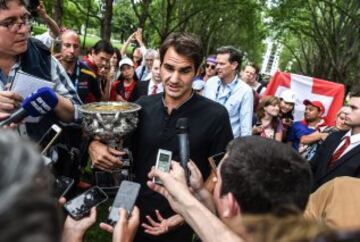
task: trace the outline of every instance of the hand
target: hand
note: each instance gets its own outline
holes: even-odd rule
[[[135,41],[136,40],[138,43],[142,43],[142,31],[137,30],[134,34]]]
[[[111,148],[97,140],[94,140],[90,143],[88,151],[92,162],[92,165],[102,170],[106,171],[110,171],[115,168],[117,167],[121,167],[123,163],[120,159],[120,156],[126,154],[125,152],[116,150]]]
[[[19,95],[11,91],[0,91],[0,113],[2,113],[2,117],[3,117],[7,114],[9,114],[16,109],[20,107],[23,100],[23,98]]]
[[[183,169],[178,162],[172,161],[172,167],[169,173],[153,168],[148,175],[151,180],[154,176],[162,181],[163,187],[151,181],[148,181],[147,184],[150,189],[159,193],[165,197],[168,201],[173,210],[181,214],[180,212],[184,205],[187,201],[187,199],[190,195],[192,197],[191,193],[187,185],[186,180],[185,173]]]
[[[97,208],[93,207],[90,212],[90,216],[82,218],[81,220],[75,220],[69,216],[68,215],[65,221],[63,233],[63,241],[70,242],[78,242],[82,241],[83,238],[85,233],[96,221],[96,209]]]
[[[137,32],[135,32],[131,34],[128,38],[126,42],[129,42],[134,39],[135,33]]]
[[[284,118],[283,120],[282,118],[282,122],[285,126],[289,127],[293,124],[293,120],[288,118]]]
[[[261,126],[254,126],[253,129],[252,133],[256,135],[260,134],[264,131],[264,127],[260,125]]]
[[[113,229],[113,227],[109,225],[104,223],[100,223],[100,227],[101,229],[110,233],[113,233],[113,242],[132,242],[136,233],[138,227],[140,222],[140,213],[138,207],[135,206],[133,210],[129,219],[128,218],[127,212],[125,209],[121,208],[119,210],[119,220],[115,226]]]
[[[44,5],[43,1],[40,1],[39,5],[36,10],[39,16],[44,19],[48,17],[45,6]]]
[[[175,215],[167,219],[164,219],[158,210],[155,210],[157,219],[160,222],[155,222],[149,215],[145,217],[148,220],[149,224],[143,223],[142,226],[145,229],[144,232],[152,235],[155,236],[161,235],[173,230],[183,223],[183,218],[179,215]]]
[[[196,192],[200,190],[204,187],[204,183],[203,178],[201,172],[196,165],[192,160],[190,160],[187,165],[190,171],[190,180],[189,178],[190,184],[191,189],[192,187],[193,192]]]
[[[320,133],[320,137],[322,141],[326,140],[327,136],[328,138],[329,133]]]

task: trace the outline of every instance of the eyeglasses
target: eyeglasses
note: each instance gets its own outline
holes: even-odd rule
[[[24,26],[28,28],[29,27],[30,27],[32,19],[31,18],[29,15],[24,15],[26,16],[21,17],[21,23],[17,22],[15,18],[13,19],[6,20],[2,22],[0,22],[0,26],[8,29],[8,31],[14,33],[18,31]]]
[[[214,65],[206,64],[206,68],[210,68],[209,67],[213,70],[217,67]]]

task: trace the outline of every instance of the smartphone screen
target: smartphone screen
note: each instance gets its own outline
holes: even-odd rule
[[[50,127],[50,128],[43,136],[38,143],[39,146],[42,154],[45,154],[50,147],[55,141],[56,139],[60,134],[62,130],[58,125],[55,124]]]
[[[118,190],[112,206],[108,217],[108,223],[112,225],[114,225],[119,219],[119,208],[123,208],[127,210],[128,214],[130,215],[132,211],[140,190],[141,186],[139,183],[137,183],[129,181],[122,181],[122,182]]]
[[[59,198],[65,196],[68,191],[70,190],[74,183],[74,179],[67,177],[63,176],[59,176],[61,177],[56,178],[55,183],[55,187],[56,197]]]
[[[172,156],[172,152],[167,150],[159,149],[157,156],[156,167],[156,169],[158,169],[164,172],[169,172],[170,168],[170,164]],[[160,180],[155,178],[155,180],[154,178],[155,183],[161,184],[161,182]]]
[[[100,204],[104,202],[108,199],[108,197],[104,191],[100,188],[98,186],[94,186],[85,192],[81,194],[73,199],[67,202],[64,207],[72,218],[78,220],[87,215],[91,208]]]

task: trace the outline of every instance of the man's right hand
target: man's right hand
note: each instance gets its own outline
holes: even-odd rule
[[[97,168],[102,170],[109,171],[113,170],[114,168],[121,167],[123,163],[122,162],[120,158],[121,156],[126,154],[126,152],[116,150],[111,148],[97,140],[94,140],[90,143],[88,151],[92,162],[92,165]]]
[[[11,112],[20,107],[23,100],[23,98],[19,95],[11,91],[0,91],[0,113],[2,113],[2,115],[11,113]]]

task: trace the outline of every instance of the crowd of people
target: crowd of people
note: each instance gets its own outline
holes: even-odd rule
[[[204,58],[202,43],[196,35],[185,33],[171,33],[158,48],[147,48],[140,28],[131,34],[119,50],[108,41],[100,40],[86,53],[81,48],[79,33],[69,29],[59,28],[46,12],[41,0],[37,11],[50,30],[40,36],[32,36],[30,14],[24,0],[0,0],[0,121],[11,120],[0,128],[0,196],[2,200],[0,207],[0,241],[58,241],[83,242],[86,231],[97,221],[96,207],[92,208],[89,215],[77,220],[69,216],[63,219],[61,209],[67,200],[96,183],[93,179],[84,183],[81,173],[90,169],[111,173],[122,166],[126,155],[125,151],[112,148],[98,138],[86,135],[82,129],[79,105],[96,102],[135,102],[141,106],[137,128],[125,141],[132,153],[134,180],[142,186],[134,208],[130,216],[124,208],[119,210],[119,221],[114,225],[100,223],[101,229],[112,234],[113,242],[146,241],[335,241],[360,241],[360,223],[357,215],[358,203],[357,187],[360,174],[360,85],[351,87],[348,105],[338,110],[334,126],[325,122],[326,108],[322,100],[298,100],[297,94],[288,89],[278,96],[266,95],[266,84],[259,81],[259,69],[255,63],[243,63],[242,52],[232,46],[223,46]],[[63,131],[55,145],[45,154],[54,162],[50,170],[34,144],[40,140],[54,124],[59,125]],[[181,154],[178,137],[178,121],[186,117],[190,159],[185,167],[180,165]],[[76,185],[70,197],[53,198],[54,177],[61,176],[74,178]],[[39,88],[45,80],[49,88],[34,90],[24,82],[25,88],[30,90],[26,97],[14,90],[19,75],[30,75]],[[154,167],[159,149],[172,151],[171,171],[165,172]],[[300,103],[305,107],[303,120],[294,120],[294,107]],[[21,121],[13,118],[18,109],[24,109],[31,117],[22,116]],[[133,42],[137,47],[133,49],[129,48]],[[57,44],[61,45],[59,51],[55,50]],[[162,182],[159,186],[153,178]]]

